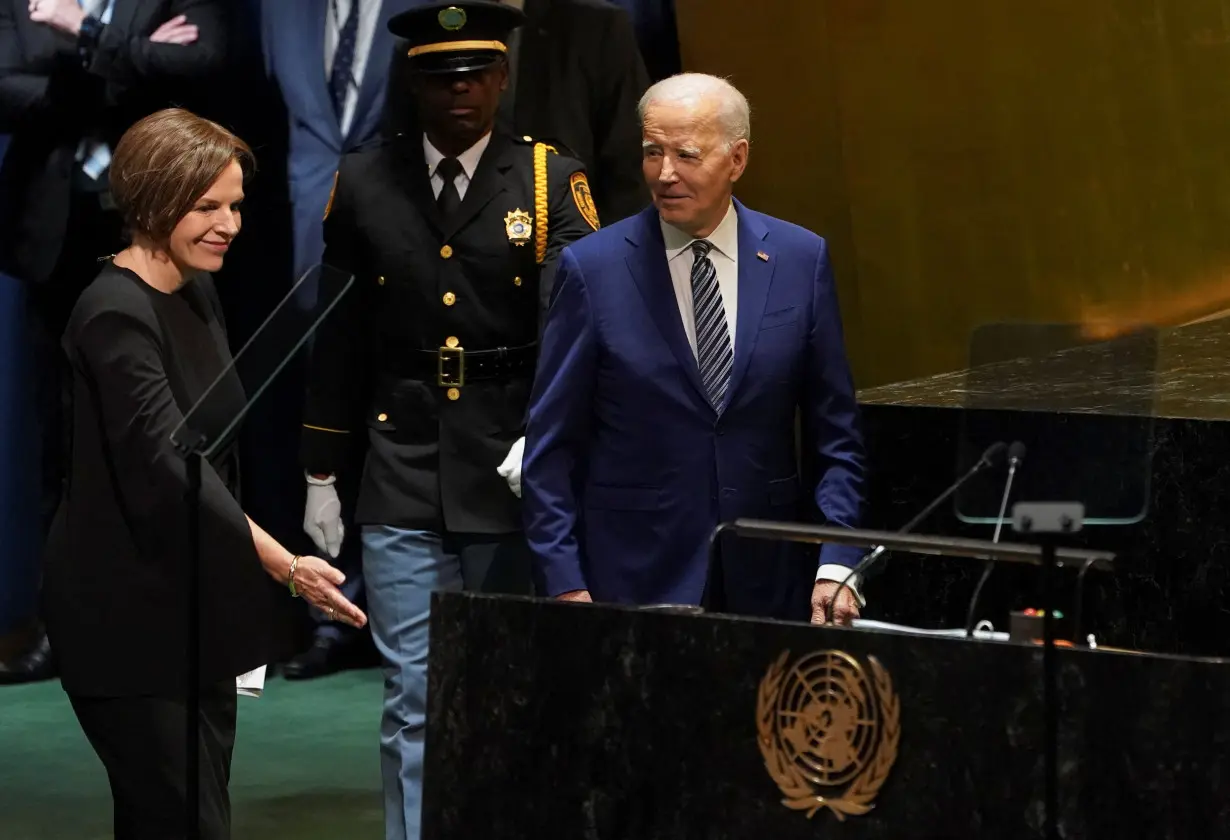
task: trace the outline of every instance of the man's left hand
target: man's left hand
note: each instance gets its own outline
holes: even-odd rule
[[[821,580],[815,583],[811,599],[811,624],[825,624],[829,605],[840,586],[840,582]],[[833,620],[835,624],[849,626],[853,619],[860,617],[858,603],[852,591],[847,586],[842,591],[833,607]]]
[[[82,22],[87,15],[77,0],[29,0],[29,16],[31,21],[37,23],[43,23],[68,35],[75,37],[79,35]]]
[[[514,443],[502,464],[497,468],[497,472],[506,480],[513,493],[519,498],[521,497],[521,481],[522,463],[525,439],[523,436]]]

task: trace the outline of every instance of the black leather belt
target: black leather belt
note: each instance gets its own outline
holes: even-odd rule
[[[537,357],[537,343],[516,347],[474,351],[459,347],[441,347],[435,351],[411,350],[395,354],[399,360],[393,373],[404,378],[433,382],[442,387],[459,387],[472,382],[497,380],[533,376]]]

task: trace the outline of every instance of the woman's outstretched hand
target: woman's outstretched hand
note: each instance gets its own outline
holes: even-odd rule
[[[314,606],[323,611],[330,620],[340,620],[356,628],[365,627],[368,618],[361,610],[347,599],[338,588],[345,580],[345,574],[322,559],[312,556],[301,556],[297,562],[293,581],[296,592]]]

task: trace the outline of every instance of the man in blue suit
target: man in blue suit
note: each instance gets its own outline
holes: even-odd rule
[[[855,528],[861,513],[865,458],[826,242],[804,229],[748,209],[731,196],[748,160],[749,110],[745,97],[723,79],[684,73],[653,85],[640,101],[644,174],[653,195],[653,207],[568,246],[560,260],[531,401],[522,479],[526,528],[542,594],[572,601],[696,604],[704,601],[734,613],[820,621],[840,582],[860,556],[861,549],[826,544],[819,555],[792,545],[725,541],[709,574],[709,537],[719,522],[745,517],[796,521],[820,513],[829,524]],[[839,595],[833,614],[843,624],[856,617],[862,601],[856,590]],[[801,413],[803,452],[796,450],[795,413]],[[814,483],[799,476],[813,471]]]
[[[267,71],[279,88],[289,119],[289,189],[293,217],[294,275],[296,279],[321,260],[323,252],[323,219],[341,157],[380,136],[393,40],[386,25],[393,16],[421,4],[424,0],[264,0],[261,12],[262,49]],[[304,527],[320,551],[340,560],[338,565],[346,575],[346,598],[362,603],[363,583],[357,542],[342,554],[343,537],[341,501],[332,485],[308,481]],[[347,644],[357,632],[314,612],[315,636],[311,649],[287,663],[283,673],[290,679],[304,679],[329,674],[340,667]]]

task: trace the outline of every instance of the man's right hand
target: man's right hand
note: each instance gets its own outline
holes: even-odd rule
[[[592,603],[592,599],[588,590],[573,590],[575,591],[566,592],[556,596],[556,600],[583,603]]]
[[[335,558],[339,555],[344,536],[344,527],[341,517],[341,505],[334,485],[335,481],[334,476],[317,476],[307,475],[308,484],[304,523],[304,530],[320,551],[327,553],[330,557]]]
[[[199,30],[196,25],[189,23],[186,15],[178,15],[161,24],[149,37],[150,42],[183,45],[193,44],[199,36]]]

